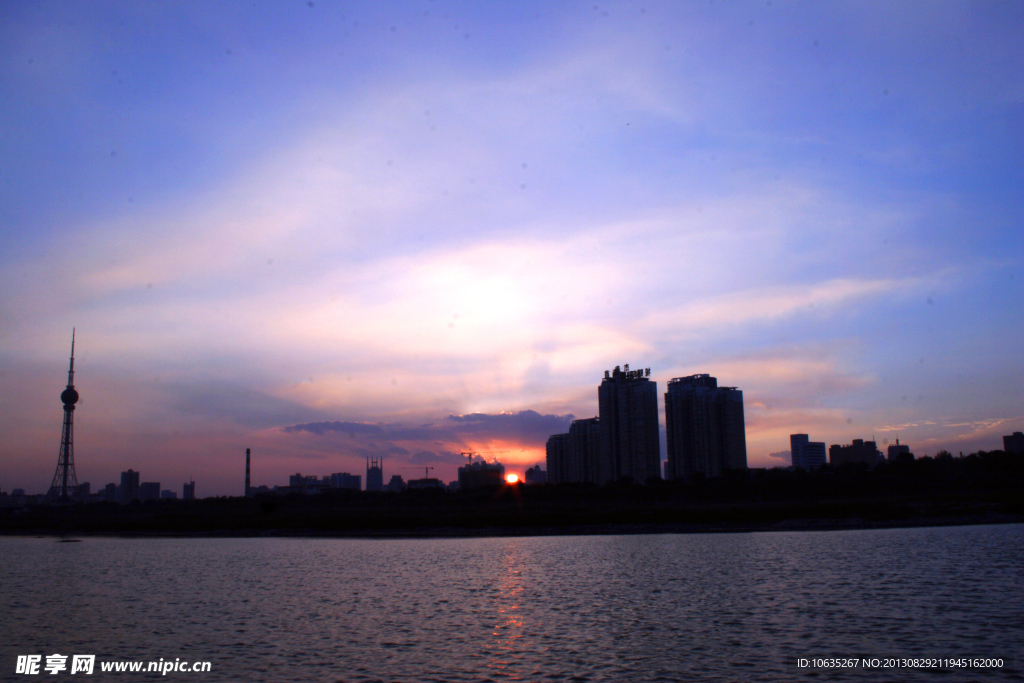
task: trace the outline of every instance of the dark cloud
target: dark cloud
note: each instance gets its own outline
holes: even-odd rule
[[[367,447],[358,447],[346,449],[349,453],[363,457],[383,457],[403,459],[410,455],[408,450],[390,443],[383,444],[385,445],[371,444]]]
[[[450,425],[458,433],[509,439],[532,445],[543,445],[551,434],[567,432],[570,424],[575,417],[571,414],[562,416],[549,414],[543,416],[532,409],[515,413],[488,414],[476,413],[465,415],[449,415],[446,419],[446,425]]]
[[[291,433],[303,431],[321,435],[331,432],[346,433],[353,438],[358,434],[366,434],[379,435],[383,433],[383,429],[378,425],[362,423],[336,421],[318,422],[299,424],[283,427],[281,431]]]
[[[524,445],[542,446],[551,434],[566,432],[575,417],[571,414],[563,415],[543,415],[531,409],[515,413],[450,415],[439,423],[430,423],[413,426],[383,425],[337,421],[330,421],[291,425],[281,428],[286,433],[307,432],[322,435],[333,433],[348,434],[351,438],[360,435],[368,435],[392,441],[414,441],[438,443],[459,443],[470,437],[476,439],[500,439],[514,441]]]

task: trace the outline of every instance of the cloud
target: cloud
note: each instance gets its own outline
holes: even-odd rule
[[[382,428],[378,425],[353,422],[331,421],[324,421],[286,426],[281,429],[286,433],[305,432],[321,435],[331,432],[347,433],[352,439],[358,434],[369,434],[378,435],[383,433]]]
[[[446,419],[446,424],[453,424],[458,434],[473,435],[484,435],[493,439],[508,439],[526,443],[544,443],[551,434],[568,431],[569,426],[575,416],[571,415],[542,415],[532,410],[527,410],[516,413],[504,413],[493,415],[478,413],[463,415],[449,415]]]
[[[706,297],[679,307],[650,314],[640,325],[654,333],[672,331],[693,333],[705,332],[710,328],[735,327],[786,318],[801,313],[820,316],[835,312],[842,305],[854,300],[885,296],[905,297],[934,284],[919,277],[860,279],[841,278],[801,285],[782,285],[735,291],[715,296]]]
[[[358,436],[380,437],[388,441],[430,441],[442,443],[454,443],[507,441],[529,446],[542,446],[551,434],[566,432],[575,416],[571,414],[561,415],[548,414],[543,415],[531,409],[514,413],[449,415],[440,422],[409,426],[398,424],[372,424],[343,421],[330,421],[290,425],[281,428],[281,432],[290,433],[306,432],[320,436],[335,433],[346,434],[351,438]],[[422,449],[421,453],[433,453]]]
[[[768,453],[768,457],[772,459],[776,459],[782,461],[789,466],[792,460],[791,450],[784,450],[782,451]]]

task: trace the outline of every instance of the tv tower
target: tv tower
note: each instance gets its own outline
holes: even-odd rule
[[[75,332],[73,328],[73,333],[70,362],[67,386],[60,396],[63,406],[64,414],[60,453],[56,470],[49,492],[50,497],[64,501],[70,500],[69,489],[73,491],[77,486],[77,478],[75,472],[73,454],[73,412],[79,396],[73,385],[74,340]]]

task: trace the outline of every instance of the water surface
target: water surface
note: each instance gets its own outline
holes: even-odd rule
[[[210,673],[168,673],[165,679],[215,681],[550,681],[923,680],[1021,680],[1020,672],[851,671],[817,675],[795,669],[796,657],[1019,657],[1024,643],[1024,525],[827,532],[394,540],[310,539],[154,539],[84,538],[81,543],[59,543],[53,538],[0,538],[0,612],[5,616],[0,679],[13,676],[16,654],[96,653],[98,660],[209,660]],[[160,675],[97,674],[93,677],[137,681]]]

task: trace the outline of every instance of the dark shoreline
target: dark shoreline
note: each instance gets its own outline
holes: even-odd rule
[[[706,522],[702,523],[618,523],[522,526],[512,525],[473,527],[461,526],[433,526],[418,528],[383,528],[338,530],[310,528],[230,528],[203,530],[80,530],[47,528],[13,529],[7,528],[0,530],[0,537],[101,538],[322,538],[379,540],[400,539],[475,538],[678,534],[734,534],[796,532],[819,532],[990,525],[1024,524],[1024,514],[995,511],[933,516],[924,515],[900,519],[870,519],[855,517],[841,519],[827,518],[789,519],[759,523]]]

